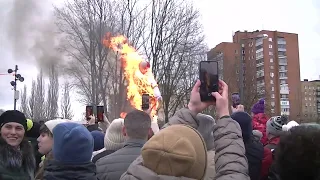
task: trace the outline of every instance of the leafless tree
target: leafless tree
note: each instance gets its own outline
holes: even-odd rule
[[[46,111],[45,104],[45,84],[42,71],[41,70],[37,78],[35,90],[34,95],[34,103],[33,108],[34,106],[33,113],[33,120],[38,121],[45,119],[47,120],[46,118],[46,114],[45,109]]]
[[[25,85],[24,84],[24,88],[21,94],[21,100],[20,111],[24,113],[27,118],[31,118],[29,117],[28,116],[28,108],[27,93],[27,86]]]
[[[108,69],[109,50],[102,45],[102,40],[106,32],[113,32],[113,28],[115,21],[112,20],[113,16],[111,10],[111,5],[110,1],[102,0],[75,0],[71,2],[67,2],[63,8],[55,8],[55,12],[58,27],[61,33],[65,34],[65,41],[60,47],[70,58],[69,66],[66,69],[69,76],[74,80],[72,84],[78,91],[79,94],[82,95],[82,101],[84,104],[97,105],[102,102],[107,108],[107,86],[111,72]],[[109,110],[105,109],[105,113]]]
[[[61,101],[61,107],[60,105],[61,111],[61,116],[66,119],[71,119],[73,118],[73,114],[71,109],[70,94],[71,87],[69,83],[70,82],[65,82],[63,86],[63,93]]]
[[[191,3],[173,0],[153,0],[151,9],[150,36],[146,37],[147,41],[144,47],[148,57],[152,62],[152,69],[160,85],[160,88],[163,95],[163,105],[166,122],[168,119],[185,100],[192,88],[198,73],[188,74],[197,70],[199,61],[204,60],[207,49],[204,43],[204,38],[201,26],[199,20],[199,12],[195,9]],[[191,81],[186,83],[181,79]]]
[[[59,86],[58,73],[56,69],[55,65],[51,65],[49,73],[49,82],[47,92],[48,90],[45,109],[46,111],[46,119],[54,119],[58,114],[58,109],[59,91]]]
[[[36,81],[33,80],[32,82],[31,93],[28,99],[28,109],[27,116],[30,118],[34,119],[35,110],[36,104]]]

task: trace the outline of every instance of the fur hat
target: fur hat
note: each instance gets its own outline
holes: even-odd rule
[[[168,127],[163,129],[156,134],[150,139],[146,143],[142,149],[141,153],[143,160],[143,165],[147,168],[160,175],[165,175],[177,177],[185,177],[195,179],[202,179],[204,178],[207,166],[207,152],[206,148],[205,143],[200,133],[191,127],[184,125],[172,125]]]
[[[124,125],[124,119],[120,118],[112,121],[112,122],[106,131],[106,133],[104,139],[104,145],[107,150],[117,150],[123,147],[125,139],[122,133],[122,128]]]
[[[265,101],[263,97],[262,99],[261,99],[255,104],[253,106],[251,110],[252,113],[255,114],[264,113],[265,109]]]

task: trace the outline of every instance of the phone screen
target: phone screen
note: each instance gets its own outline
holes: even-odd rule
[[[218,92],[219,86],[218,67],[218,62],[214,61],[201,61],[199,67],[199,73],[201,84],[200,89],[200,93],[201,101],[215,101],[215,99],[212,95],[211,93],[214,92]]]
[[[100,122],[104,122],[103,113],[104,115],[104,106],[97,106],[97,121]]]
[[[89,120],[90,120],[90,116],[94,115],[93,114],[93,106],[86,106],[86,119]]]
[[[233,107],[236,108],[240,103],[240,97],[239,93],[233,93],[232,96]]]
[[[142,110],[148,110],[150,105],[150,99],[149,94],[143,94],[142,97]]]

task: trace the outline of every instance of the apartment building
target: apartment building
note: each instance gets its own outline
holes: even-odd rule
[[[301,118],[301,122],[316,122],[320,123],[320,80],[308,81],[308,79],[304,79],[301,83],[302,103],[301,113],[303,116],[303,118]]]
[[[255,101],[262,97],[266,99],[266,105],[269,115],[287,115],[292,119],[300,121],[301,97],[300,72],[298,38],[297,34],[274,31],[269,31],[263,30],[262,31],[244,32],[238,31],[233,34],[233,43],[221,43],[208,52],[208,60],[216,60],[223,61],[223,66],[221,72],[224,78],[227,76],[232,85],[237,87],[232,89],[238,89],[239,91],[246,106],[252,106]],[[229,67],[236,67],[234,69]]]

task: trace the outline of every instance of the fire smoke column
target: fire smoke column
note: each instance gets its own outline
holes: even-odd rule
[[[120,57],[125,79],[127,83],[127,99],[133,108],[141,110],[142,100],[142,94],[149,94],[150,98],[150,103],[152,120],[152,128],[155,133],[159,131],[159,128],[157,124],[157,110],[159,109],[162,98],[158,85],[151,70],[149,62],[145,61],[138,53],[135,48],[129,45],[126,37],[122,36],[111,37],[108,32],[106,36],[103,40],[103,44],[116,52],[120,53],[121,57]],[[120,116],[123,119],[126,113],[122,112]]]

